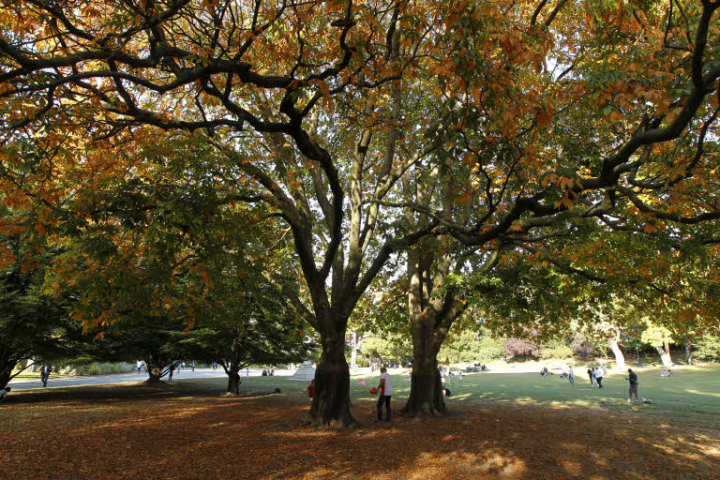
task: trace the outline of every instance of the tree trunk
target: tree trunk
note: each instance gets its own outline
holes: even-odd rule
[[[663,349],[663,347],[659,346],[656,349],[661,358],[662,362],[665,367],[669,368],[674,366],[671,360],[670,354]]]
[[[664,348],[668,358],[669,364],[670,366],[674,366],[674,365],[671,358],[671,352],[669,342],[667,338],[665,338],[664,341]]]
[[[221,363],[228,377],[227,392],[234,395],[239,395],[239,390],[241,382],[239,373],[241,365],[237,358],[234,358],[233,361],[227,364],[223,361]],[[238,353],[234,348],[232,353]]]
[[[349,368],[344,353],[344,345],[345,331],[331,334],[325,333],[322,337],[322,352],[315,373],[315,394],[310,413],[310,420],[312,424],[318,427],[338,426],[347,427],[357,423],[351,414],[349,393],[350,379]]]
[[[616,365],[615,370],[619,372],[627,370],[627,368],[623,353],[619,346],[616,338],[610,337],[608,340],[609,345],[615,357]]]
[[[146,381],[146,383],[151,384],[155,384],[160,383],[163,372],[163,368],[160,361],[156,361],[149,357],[144,359],[149,377]]]
[[[692,365],[692,354],[693,352],[692,347],[692,343],[690,337],[687,335],[683,337],[683,342],[685,350],[686,361],[687,365]]]
[[[444,400],[441,376],[437,366],[437,360],[435,355],[428,355],[422,356],[414,352],[414,360],[411,381],[411,390],[410,395],[402,411],[407,416],[412,418],[421,417],[430,417],[445,413],[446,409]]]
[[[413,343],[413,363],[410,395],[402,411],[407,417],[431,417],[446,412],[441,379],[437,363],[437,355],[439,348],[436,336],[440,334],[434,330],[435,317],[427,314],[411,315],[410,318]]]
[[[5,388],[9,382],[13,370],[15,365],[6,359],[2,359],[0,362],[0,389]]]

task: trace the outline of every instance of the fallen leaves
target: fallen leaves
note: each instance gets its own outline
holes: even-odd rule
[[[300,425],[308,407],[305,397],[284,395],[238,398],[126,387],[98,396],[76,393],[68,397],[21,393],[0,408],[0,454],[4,460],[1,475],[16,479],[283,479],[412,480],[447,479],[654,479],[710,479],[720,466],[717,425],[674,424],[670,418],[658,423],[631,410],[616,412],[593,409],[511,405],[502,402],[455,406],[448,417],[415,422],[401,417],[379,427],[372,423],[374,404],[356,402],[352,412],[366,428],[350,431],[320,431]]]

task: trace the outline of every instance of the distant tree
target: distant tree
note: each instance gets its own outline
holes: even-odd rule
[[[381,335],[367,336],[363,342],[361,350],[362,354],[368,356],[372,359],[378,359],[384,364],[393,363],[402,364],[406,361],[412,358],[412,348],[409,339],[405,336],[394,334],[385,334]]]
[[[700,360],[714,362],[720,362],[720,335],[708,335],[697,341],[696,346],[696,358]]]
[[[505,340],[505,358],[508,360],[514,357],[532,358],[537,359],[541,358],[543,346],[532,339],[535,338],[531,335],[527,338],[520,338],[510,337]]]
[[[647,321],[646,327],[641,334],[641,341],[650,345],[657,351],[665,367],[669,367],[674,366],[671,356],[669,344],[671,340],[672,334],[667,328]]]
[[[0,388],[4,387],[13,378],[32,365],[31,359],[49,360],[67,356],[82,342],[80,329],[68,316],[68,310],[71,300],[67,297],[52,297],[42,292],[45,273],[56,252],[48,248],[44,242],[31,239],[33,230],[9,227],[6,222],[9,215],[23,215],[0,205],[0,249],[4,250],[4,263],[0,264]],[[13,372],[21,362],[26,362],[23,368]]]
[[[197,305],[200,314],[194,323],[195,327],[185,339],[179,339],[179,346],[188,352],[189,358],[217,361],[228,375],[227,393],[239,395],[240,371],[252,364],[275,365],[300,362],[308,359],[316,345],[311,340],[311,331],[303,318],[298,316],[287,300],[275,287],[268,283],[258,274],[249,269],[232,271],[232,258],[227,258],[228,263],[221,263],[202,305]]]

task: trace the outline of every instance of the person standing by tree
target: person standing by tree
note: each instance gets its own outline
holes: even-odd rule
[[[594,370],[595,383],[596,382],[597,384],[599,389],[603,389],[602,385],[603,373],[602,369],[599,367]]]
[[[594,385],[594,371],[592,367],[590,367],[587,371],[590,381],[591,385],[591,389]]]
[[[568,376],[569,383],[574,387],[574,372],[572,368],[573,367],[569,367]]]
[[[312,402],[314,397],[315,389],[315,379],[313,379],[310,384],[307,388],[309,399],[312,404]]]
[[[391,421],[391,397],[393,393],[391,377],[387,372],[386,366],[381,368],[380,382],[378,388],[380,395],[377,404],[377,418],[376,422],[380,422],[383,421],[382,416],[382,405],[385,404],[386,408],[386,416],[385,421]]]
[[[49,378],[49,376],[52,371],[52,366],[48,363],[47,363],[43,365],[41,372],[41,380],[43,384],[43,387],[47,387],[47,383]]]
[[[628,377],[625,379],[629,381],[629,396],[627,401],[631,403],[633,394],[634,394],[636,403],[638,400],[638,380],[636,375],[630,367],[628,370]]]

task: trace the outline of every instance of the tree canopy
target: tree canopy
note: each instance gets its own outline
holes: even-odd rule
[[[212,228],[175,221],[163,206],[135,195],[141,188],[164,189],[157,158],[174,158],[180,167],[167,175],[169,209],[202,219],[233,214],[231,205],[241,204],[271,251],[247,258],[320,334],[322,347],[312,414],[318,423],[351,423],[344,344],[349,317],[373,281],[400,252],[415,246],[414,256],[430,253],[442,264],[418,269],[446,279],[448,264],[467,277],[463,289],[489,285],[502,272],[515,272],[520,257],[600,282],[627,262],[627,284],[650,283],[632,262],[651,258],[650,251],[634,256],[641,237],[652,239],[656,254],[648,273],[663,271],[688,244],[717,259],[720,168],[717,148],[718,78],[718,1],[444,1],[132,0],[53,2],[29,0],[0,2],[0,99],[4,204],[39,211],[35,230],[55,229],[84,234],[97,228],[97,217],[112,212],[114,225],[132,230],[150,216],[165,229],[193,239],[204,234],[230,249],[220,221]],[[107,185],[119,186],[133,202],[121,208],[96,203]],[[433,289],[451,303],[428,297],[435,311],[460,310],[462,303],[446,286]],[[174,180],[188,171],[202,172],[190,193],[173,188]],[[624,238],[629,249],[607,252],[603,238]],[[118,229],[126,260],[132,260],[132,241]],[[183,145],[205,152],[183,160]],[[212,169],[199,169],[203,155],[214,158]],[[179,257],[159,257],[159,264],[176,265]],[[429,326],[446,336],[449,323]],[[30,148],[36,153],[29,164],[22,153]],[[608,256],[629,251],[627,259]]]

